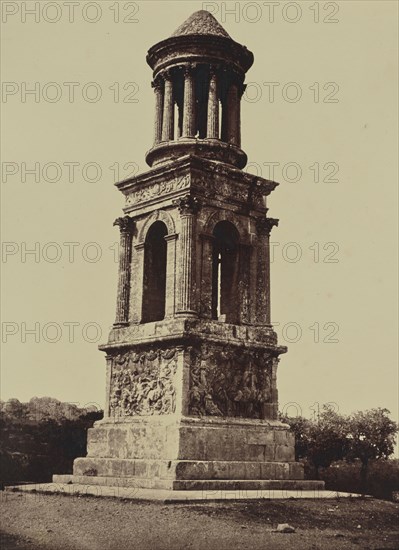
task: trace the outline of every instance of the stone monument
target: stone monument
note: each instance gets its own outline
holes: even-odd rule
[[[240,106],[246,73],[253,63],[253,53],[233,40],[208,11],[197,11],[170,37],[151,47],[146,58],[152,70],[155,96],[155,142],[145,157],[150,169],[145,173],[115,184],[126,198],[125,214],[114,222],[120,229],[120,256],[116,316],[107,344],[100,346],[107,361],[106,404],[103,418],[88,433],[88,457],[76,459],[69,482],[182,490],[322,488],[323,482],[303,481],[303,466],[295,461],[294,436],[278,418],[277,368],[280,354],[285,353],[271,325],[269,237],[278,220],[267,217],[267,197],[279,184],[242,171],[248,161],[240,140]],[[65,476],[54,476],[54,481],[65,481]]]

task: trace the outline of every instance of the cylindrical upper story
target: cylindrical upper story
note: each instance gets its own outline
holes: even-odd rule
[[[240,101],[245,88],[244,84],[245,74],[253,62],[253,54],[245,47],[234,41],[209,12],[202,10],[195,13],[181,25],[171,37],[154,45],[147,54],[147,62],[153,70],[153,86],[156,94],[155,109],[155,138],[153,148],[146,154],[146,161],[151,166],[167,163],[188,154],[193,154],[221,161],[242,168],[246,165],[247,156],[241,149],[240,122]]]

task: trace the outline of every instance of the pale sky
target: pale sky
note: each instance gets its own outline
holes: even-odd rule
[[[154,104],[150,70],[144,58],[149,47],[170,35],[194,11],[208,7],[235,40],[244,44],[255,54],[255,62],[247,75],[248,88],[242,103],[242,146],[249,156],[249,170],[269,178],[267,163],[277,163],[273,177],[281,184],[269,197],[270,216],[280,218],[280,226],[272,232],[275,254],[272,266],[272,316],[282,345],[288,345],[288,353],[281,357],[278,378],[281,409],[293,401],[307,417],[315,403],[335,402],[342,413],[386,406],[397,420],[398,382],[397,357],[397,75],[397,2],[384,1],[300,2],[300,12],[288,2],[278,2],[272,15],[265,2],[119,2],[119,13],[114,2],[100,1],[96,4],[82,1],[73,14],[62,1],[58,9],[43,1],[36,15],[23,14],[23,3],[3,1],[2,50],[2,199],[3,276],[2,281],[2,399],[48,396],[83,405],[94,402],[103,407],[105,392],[105,358],[96,345],[104,343],[115,315],[117,264],[114,259],[119,230],[111,225],[122,212],[124,200],[112,182],[147,169],[143,155],[152,145]],[[37,96],[27,93],[36,87]]]

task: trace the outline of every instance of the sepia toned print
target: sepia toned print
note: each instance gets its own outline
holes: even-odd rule
[[[3,294],[3,391],[0,403],[1,447],[2,547],[68,548],[265,548],[396,548],[399,485],[397,451],[395,343],[397,339],[393,285],[395,278],[394,195],[395,91],[393,38],[398,35],[393,2],[343,2],[103,2],[6,1],[0,6],[5,48],[2,89],[3,126],[10,138],[3,147],[2,193],[5,198],[2,258],[7,292]],[[26,53],[14,36],[22,29],[30,43]],[[381,39],[370,47],[370,24]],[[385,193],[376,194],[375,181]]]

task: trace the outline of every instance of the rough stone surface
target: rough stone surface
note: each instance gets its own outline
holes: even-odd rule
[[[197,34],[222,36],[230,38],[229,34],[224,29],[210,12],[203,10],[201,10],[194,13],[182,24],[178,28],[171,36],[177,36],[193,34]]]

